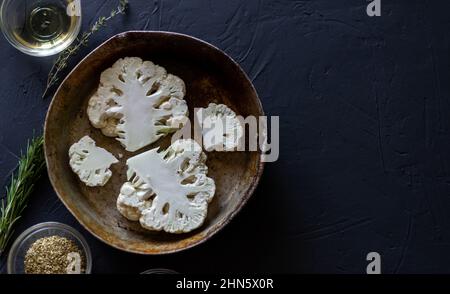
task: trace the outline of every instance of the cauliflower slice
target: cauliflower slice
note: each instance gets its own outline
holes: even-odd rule
[[[70,165],[74,173],[76,173],[82,182],[91,187],[98,186],[104,186],[112,175],[112,171],[108,168],[113,164],[119,162],[111,153],[104,149],[96,146],[96,144],[94,140],[88,136],[85,136],[72,145],[69,150]]]
[[[239,145],[244,133],[243,126],[237,117],[235,112],[225,105],[221,104],[210,103],[207,108],[201,108],[197,110],[196,117],[202,129],[203,141],[203,145],[206,151],[234,151]]]
[[[164,68],[136,57],[126,57],[115,62],[113,66],[105,70],[101,75],[99,88],[89,101],[87,112],[91,124],[102,131],[104,135],[117,138],[127,151],[133,152],[154,142],[160,138],[181,128],[187,120],[188,112],[187,104],[183,98],[185,94],[185,84],[180,78],[167,73]]]
[[[128,180],[121,188],[117,203],[117,207],[120,213],[127,218],[134,221],[139,220],[142,227],[151,230],[163,230],[170,233],[182,233],[191,231],[202,225],[207,215],[208,204],[213,198],[215,191],[215,184],[213,179],[207,177],[206,155],[195,141],[191,139],[176,141],[164,151],[158,152],[158,147],[130,158],[127,162],[128,168],[127,176]]]

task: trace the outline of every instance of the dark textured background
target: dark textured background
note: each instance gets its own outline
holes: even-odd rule
[[[255,84],[267,114],[280,116],[281,157],[276,163],[268,164],[261,183],[254,196],[237,218],[213,239],[193,249],[173,255],[145,257],[121,252],[100,242],[83,229],[58,200],[47,179],[43,179],[17,228],[17,233],[34,224],[45,221],[59,221],[74,226],[87,238],[93,253],[95,273],[129,272],[137,273],[150,268],[163,267],[187,273],[207,272],[232,273],[276,272],[315,273],[365,273],[365,256],[370,250],[381,253],[383,273],[450,273],[450,104],[450,52],[449,48],[450,8],[448,1],[382,0],[382,16],[370,18],[365,13],[366,0],[314,1],[272,0],[211,1],[201,0],[131,0],[129,16],[114,18],[109,27],[94,36],[88,47],[75,58],[74,62],[112,35],[130,29],[175,31],[195,36],[218,46],[240,63]],[[8,177],[33,130],[41,130],[49,99],[42,101],[40,96],[52,60],[29,57],[14,50],[1,36],[0,44],[0,184],[6,185]],[[108,14],[116,1],[93,1],[83,0],[83,24],[85,28],[101,15]]]

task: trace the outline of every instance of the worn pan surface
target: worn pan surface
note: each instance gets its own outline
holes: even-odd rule
[[[248,78],[239,66],[229,57],[218,49],[207,43],[189,36],[166,32],[146,32],[134,31],[119,34],[108,40],[82,60],[63,82],[54,97],[47,114],[45,126],[45,153],[50,180],[60,199],[84,227],[101,240],[119,249],[142,254],[159,254],[175,252],[194,246],[208,239],[229,222],[248,200],[259,181],[263,168],[260,152],[207,152],[208,158],[209,176],[215,180],[217,188],[214,199],[209,207],[207,220],[200,228],[190,233],[174,235],[162,232],[152,232],[142,229],[138,223],[129,221],[119,214],[116,208],[116,200],[121,186],[126,179],[126,159],[136,154],[125,151],[115,139],[103,136],[99,130],[92,127],[87,117],[86,110],[88,101],[98,85],[101,72],[108,68],[119,58],[129,56],[137,56],[166,68],[168,72],[177,75],[185,81],[187,91],[186,98],[191,114],[194,107],[204,107],[213,102],[226,104],[238,114],[244,116],[253,115],[258,116],[263,115],[263,110],[255,90]],[[83,184],[71,170],[69,165],[68,148],[85,135],[89,135],[96,141],[98,146],[105,148],[114,154],[117,158],[122,155],[121,162],[112,166],[113,176],[104,187],[89,188]],[[160,146],[167,146],[171,138],[166,138],[136,153]]]

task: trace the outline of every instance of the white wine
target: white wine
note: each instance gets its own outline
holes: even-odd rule
[[[74,2],[70,0],[38,1],[40,0],[13,0],[15,3],[19,2],[20,6],[18,5],[7,14],[2,11],[2,22],[8,24],[3,28],[6,37],[15,47],[24,52],[34,55],[47,56],[59,52],[68,46],[76,37],[79,31],[80,23],[80,16],[69,12],[67,6]],[[2,10],[6,9],[2,6]]]

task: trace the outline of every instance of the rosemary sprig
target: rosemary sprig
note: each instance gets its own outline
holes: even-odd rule
[[[21,155],[16,172],[12,174],[10,185],[6,189],[6,197],[1,201],[0,216],[0,256],[5,249],[10,239],[13,232],[13,227],[21,215],[27,204],[28,199],[34,188],[37,181],[40,177],[45,167],[45,161],[43,147],[43,137],[40,136],[28,142],[26,153]]]
[[[77,39],[75,44],[70,46],[60,53],[58,57],[54,63],[49,73],[47,81],[46,87],[42,96],[43,99],[47,96],[48,92],[59,80],[59,75],[61,71],[65,69],[68,65],[68,61],[70,57],[78,53],[82,46],[87,46],[90,37],[102,27],[106,25],[106,23],[117,15],[126,13],[128,5],[129,0],[119,0],[119,4],[115,9],[111,11],[110,15],[106,17],[104,16],[100,17],[92,26]]]

